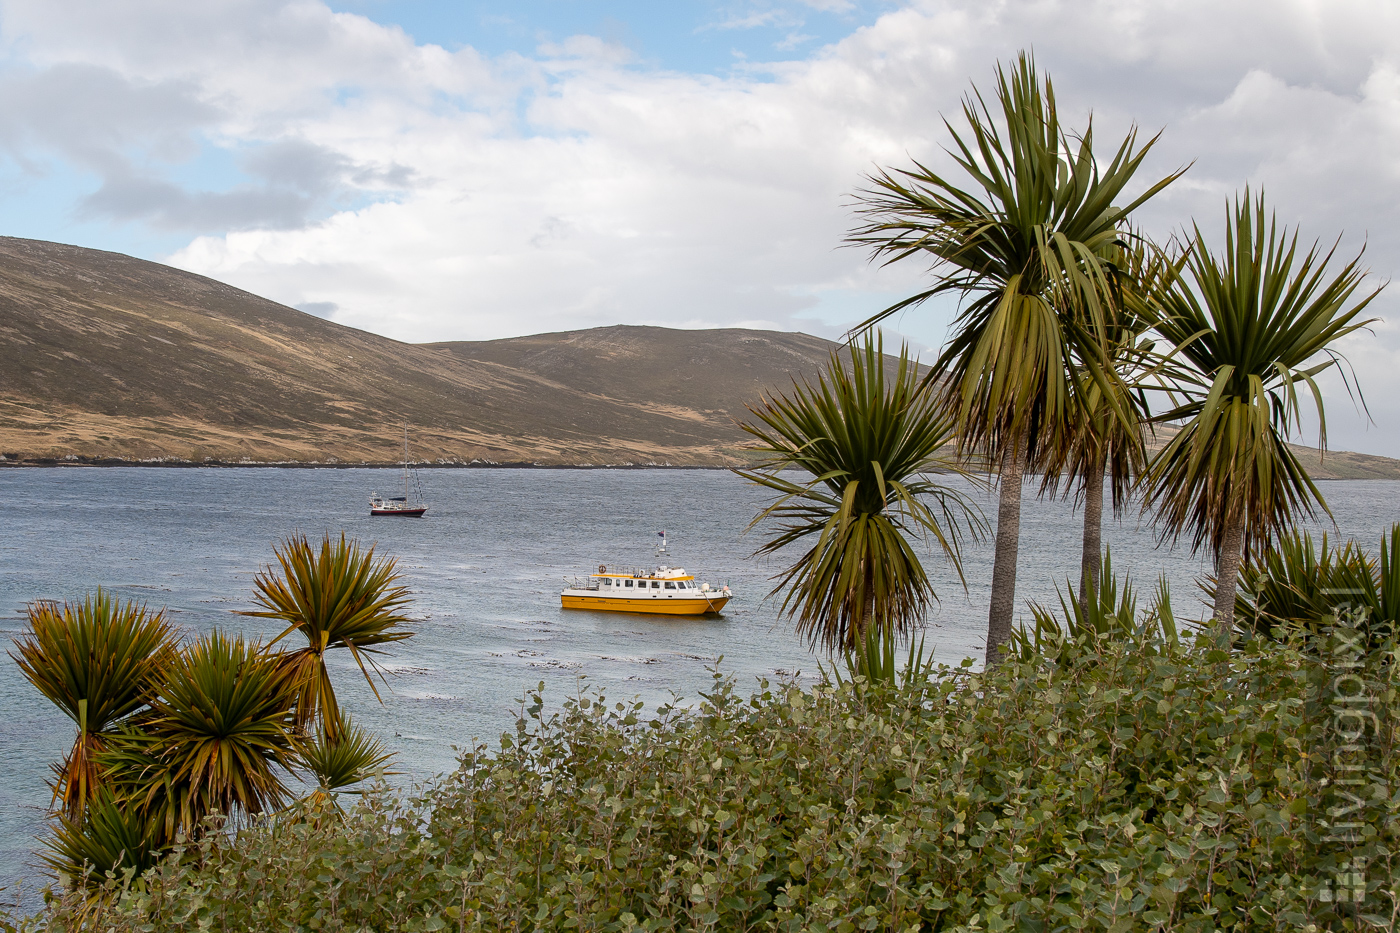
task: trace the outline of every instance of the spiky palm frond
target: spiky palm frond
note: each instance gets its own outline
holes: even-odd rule
[[[1326,447],[1325,410],[1315,376],[1343,360],[1332,344],[1371,322],[1358,316],[1380,290],[1352,300],[1365,274],[1357,257],[1333,274],[1328,268],[1336,248],[1323,252],[1316,243],[1300,256],[1297,232],[1282,228],[1265,208],[1263,194],[1253,199],[1247,189],[1227,217],[1224,251],[1212,255],[1200,227],[1194,227],[1186,272],[1162,298],[1164,313],[1156,328],[1196,373],[1193,397],[1160,417],[1164,420],[1190,419],[1149,465],[1144,508],[1154,510],[1164,538],[1175,540],[1189,533],[1193,552],[1209,545],[1224,583],[1215,615],[1228,628],[1234,605],[1233,590],[1240,556],[1268,543],[1297,516],[1329,511],[1322,495],[1286,442],[1290,431],[1301,428],[1300,385],[1310,390],[1320,426],[1319,446]]]
[[[1151,511],[1161,525],[1163,540],[1175,541],[1187,533],[1193,553],[1207,547],[1218,560],[1231,524],[1238,521],[1243,533],[1242,545],[1246,555],[1266,543],[1297,516],[1315,517],[1318,510],[1331,515],[1322,494],[1289,446],[1284,431],[1269,416],[1267,401],[1257,402],[1255,397],[1218,398],[1201,417],[1187,422],[1154,457],[1145,484],[1144,512]]]
[[[1383,536],[1380,543],[1379,556],[1376,566],[1377,593],[1374,617],[1392,637],[1400,633],[1400,522],[1392,525],[1388,536]]]
[[[1159,578],[1155,594],[1146,612],[1139,616],[1137,608],[1137,597],[1129,575],[1120,582],[1113,572],[1110,553],[1105,550],[1100,578],[1090,592],[1078,590],[1067,580],[1064,592],[1056,585],[1061,614],[1037,602],[1031,602],[1032,623],[1029,629],[1023,625],[1016,630],[1010,642],[1013,653],[1026,663],[1040,658],[1062,664],[1094,653],[1102,641],[1129,641],[1141,650],[1149,652],[1176,648],[1179,644],[1179,634],[1165,577]]]
[[[958,413],[964,450],[982,446],[996,459],[1013,439],[1029,432],[1033,455],[1038,426],[1066,421],[1074,382],[1080,375],[1108,384],[1114,379],[1097,348],[1099,335],[1112,319],[1111,298],[1120,287],[1113,257],[1128,215],[1181,174],[1167,175],[1124,204],[1118,204],[1156,138],[1139,147],[1133,129],[1106,164],[1094,157],[1092,125],[1078,138],[1060,125],[1052,81],[1039,78],[1032,58],[1023,52],[1011,73],[998,67],[996,95],[1000,119],[976,89],[964,102],[963,113],[972,135],[967,140],[945,120],[955,148],[949,154],[972,185],[963,188],[925,165],[869,176],[872,187],[857,194],[865,221],[849,238],[888,263],[919,256],[930,261],[936,284],[863,322],[863,328],[945,292],[969,298],[953,325],[953,334],[934,367]]]
[[[911,638],[902,668],[899,662],[895,635],[892,630],[877,631],[874,627],[866,629],[862,642],[855,650],[843,652],[840,660],[851,683],[857,683],[860,678],[871,684],[903,685],[907,686],[928,681],[932,677],[936,667],[934,651],[925,651],[925,642],[922,634],[917,642]],[[823,674],[839,684],[847,683],[834,663],[829,673],[823,669]]]
[[[273,642],[299,632],[308,645],[284,656],[283,663],[298,687],[297,726],[304,729],[320,711],[323,723],[334,729],[338,704],[324,659],[325,651],[343,648],[349,651],[378,698],[370,669],[377,670],[372,655],[383,652],[381,646],[411,637],[412,632],[400,627],[413,621],[400,611],[409,603],[409,590],[400,584],[394,559],[376,559],[373,546],[365,550],[341,534],[337,541],[326,535],[317,550],[303,534],[290,537],[274,549],[281,573],[269,565],[256,577],[257,603],[263,608],[242,614],[284,621],[288,626]]]
[[[156,864],[160,857],[159,833],[153,823],[135,808],[124,806],[105,785],[95,794],[82,815],[77,818],[61,815],[49,834],[40,841],[44,849],[39,858],[58,878],[62,886],[69,889],[100,886],[110,872],[117,877],[126,869],[139,875]]]
[[[1072,382],[1069,420],[1049,431],[1032,467],[1042,473],[1041,494],[1058,495],[1062,488],[1073,492],[1083,507],[1080,595],[1085,600],[1098,584],[1102,551],[1102,524],[1106,485],[1114,515],[1120,514],[1130,498],[1132,487],[1146,465],[1146,443],[1151,413],[1144,388],[1169,382],[1176,368],[1170,355],[1160,354],[1149,334],[1157,316],[1157,304],[1150,298],[1168,284],[1178,268],[1168,255],[1141,235],[1130,231],[1112,254],[1120,284],[1114,296],[1114,311],[1099,333],[1102,342],[1094,349],[1114,374],[1113,380],[1097,380],[1082,366]]]
[[[778,532],[758,549],[757,554],[777,553],[788,546],[811,542],[803,555],[778,575],[773,594],[785,592],[781,608],[804,638],[833,650],[855,648],[869,626],[902,634],[920,622],[935,592],[907,534],[932,539],[961,575],[960,538],[985,528],[975,506],[958,492],[928,477],[931,472],[958,470],[943,452],[954,443],[951,420],[938,406],[930,384],[922,380],[903,348],[892,377],[887,378],[882,342],[868,336],[852,349],[849,371],[835,353],[816,383],[795,384],[792,394],[769,399],[751,409],[756,421],[741,426],[761,442],[756,449],[767,456],[759,467],[734,471],[779,496],[752,521],[750,528],[769,520],[779,521]],[[782,471],[797,469],[811,475],[807,481],[788,479]]]
[[[1324,499],[1286,446],[1287,433],[1301,427],[1300,384],[1310,390],[1319,419],[1319,447],[1326,447],[1325,411],[1315,376],[1344,360],[1330,345],[1375,320],[1357,320],[1380,288],[1347,306],[1365,274],[1357,256],[1332,276],[1327,273],[1336,246],[1324,254],[1316,243],[1299,259],[1298,232],[1278,227],[1275,216],[1266,211],[1263,194],[1253,199],[1247,189],[1228,217],[1223,253],[1213,255],[1200,228],[1194,226],[1187,272],[1166,295],[1158,332],[1176,347],[1198,375],[1194,398],[1162,415],[1162,420],[1191,420],[1165,447],[1153,469],[1149,506],[1160,509],[1165,530],[1172,538],[1190,532],[1193,550],[1218,547],[1231,511],[1247,511],[1246,541],[1262,543],[1289,524],[1295,513],[1313,515],[1313,505],[1326,509]]]
[[[1122,240],[1109,254],[1119,288],[1115,289],[1114,313],[1106,320],[1096,353],[1118,377],[1107,383],[1091,378],[1082,364],[1072,385],[1069,417],[1033,465],[1042,475],[1042,493],[1057,495],[1063,485],[1082,486],[1094,474],[1106,473],[1115,514],[1129,502],[1136,477],[1146,465],[1146,438],[1151,412],[1146,390],[1173,386],[1184,372],[1175,351],[1161,352],[1151,334],[1162,313],[1158,297],[1172,287],[1183,261],[1136,232],[1125,232]]]
[[[1381,539],[1378,559],[1368,555],[1354,540],[1338,546],[1331,543],[1325,531],[1317,544],[1307,531],[1292,531],[1249,559],[1242,568],[1236,594],[1234,623],[1238,632],[1276,638],[1282,632],[1298,628],[1318,633],[1337,622],[1338,612],[1350,612],[1369,641],[1376,643],[1394,631],[1400,618],[1400,568],[1395,559],[1400,542],[1400,523]],[[1214,598],[1219,581],[1211,579],[1204,589]]]
[[[121,807],[142,814],[152,828],[154,843],[161,847],[171,845],[186,828],[178,820],[177,792],[171,770],[165,761],[155,753],[155,740],[148,732],[149,724],[156,714],[149,708],[126,720],[109,738],[97,759],[109,789]]]
[[[120,605],[112,594],[100,589],[80,603],[35,602],[26,608],[28,630],[15,640],[16,653],[10,652],[26,679],[79,726],[73,748],[61,764],[55,767],[54,794],[67,818],[77,822],[102,785],[97,759],[117,723],[149,702],[154,686],[174,656],[172,626],[162,611],[153,613],[132,601]]]
[[[383,770],[384,766],[394,757],[381,740],[353,723],[347,715],[342,714],[334,729],[321,727],[313,740],[303,743],[298,755],[298,764],[316,780],[317,786],[308,801],[315,810],[327,805],[336,806],[335,797],[339,792],[358,793],[348,789],[373,777],[396,773]]]
[[[191,645],[172,666],[140,729],[123,734],[108,762],[127,799],[158,822],[165,839],[173,839],[178,832],[192,837],[202,832],[206,818],[216,813],[235,818],[260,814],[280,807],[288,797],[284,779],[295,765],[299,745],[295,730],[296,687],[276,655],[264,652],[259,645],[215,632]]]

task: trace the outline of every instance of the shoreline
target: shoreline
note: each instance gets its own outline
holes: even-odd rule
[[[214,460],[195,461],[176,459],[132,460],[120,458],[99,458],[75,456],[68,458],[39,458],[15,460],[0,457],[0,468],[28,469],[43,468],[203,468],[224,469],[243,468],[276,469],[403,469],[403,461],[333,461],[236,461]],[[474,461],[409,461],[413,469],[508,469],[635,470],[730,470],[726,465],[679,465],[667,463],[629,463],[615,464],[565,463],[555,464],[524,461]]]
[[[278,461],[225,461],[219,460],[193,461],[174,459],[146,460],[130,460],[119,458],[74,457],[70,459],[42,458],[16,460],[0,457],[0,469],[71,469],[94,468],[241,469],[339,470],[352,469],[401,470],[403,462],[371,461],[360,462]],[[617,470],[728,471],[741,466],[656,463],[635,464],[545,463],[523,461],[475,461],[416,461],[409,464],[415,469],[429,470],[476,469],[553,470]],[[1400,477],[1334,477],[1313,477],[1317,483],[1344,482],[1400,482]],[[995,475],[976,470],[976,475],[990,477]],[[1040,476],[1028,472],[1027,476]]]

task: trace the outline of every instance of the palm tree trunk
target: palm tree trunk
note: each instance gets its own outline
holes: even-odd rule
[[[1102,550],[1102,515],[1104,488],[1104,475],[1103,464],[1099,463],[1097,469],[1091,469],[1084,481],[1085,500],[1084,505],[1080,600],[1081,606],[1086,606],[1091,593],[1097,590],[1101,570]]]
[[[999,664],[1003,657],[1002,647],[1011,637],[1014,608],[1023,479],[1025,469],[1027,436],[1024,428],[1002,457],[999,481],[999,501],[992,586],[990,601],[986,655],[986,667],[991,668]]]
[[[1238,515],[1227,519],[1217,563],[1217,592],[1213,615],[1218,631],[1227,636],[1232,632],[1237,584],[1242,556],[1245,518],[1244,510],[1240,509]]]

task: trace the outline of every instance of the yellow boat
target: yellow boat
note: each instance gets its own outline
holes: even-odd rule
[[[598,571],[565,587],[561,595],[562,608],[678,615],[698,615],[719,613],[732,597],[728,586],[712,587],[709,583],[699,584],[683,569],[660,565],[652,570],[631,570],[600,565]],[[659,556],[666,556],[664,537],[658,552]]]

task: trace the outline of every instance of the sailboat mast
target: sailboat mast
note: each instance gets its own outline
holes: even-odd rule
[[[408,435],[407,426],[405,422],[404,429],[404,449],[403,476],[405,488],[405,504],[409,501],[408,451]]]

